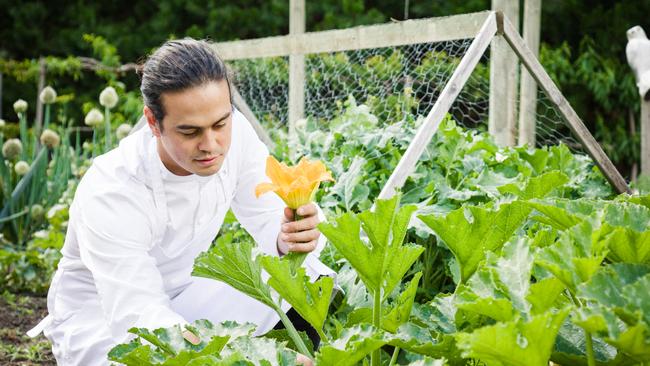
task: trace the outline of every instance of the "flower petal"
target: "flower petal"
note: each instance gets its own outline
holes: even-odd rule
[[[255,190],[255,194],[258,199],[260,195],[261,195],[270,191],[276,191],[280,188],[276,185],[271,183],[261,183],[256,186]]]
[[[277,161],[273,156],[269,155],[267,158],[266,167],[266,174],[271,180],[275,184],[281,186],[290,184],[293,179],[292,175],[289,168],[284,164]]]

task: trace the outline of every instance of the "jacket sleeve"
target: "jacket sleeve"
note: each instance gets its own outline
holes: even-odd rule
[[[127,194],[122,190],[110,190],[92,194],[81,202],[84,204],[70,214],[77,215],[77,231],[81,260],[92,273],[105,316],[114,338],[121,339],[126,335],[129,328],[134,327],[158,328],[187,323],[183,317],[173,311],[170,306],[170,300],[164,289],[162,276],[153,257],[148,254],[153,244],[152,223],[142,203],[133,195]]]
[[[233,128],[233,140],[230,148],[238,154],[237,159],[237,181],[231,209],[241,224],[253,237],[263,252],[272,255],[279,255],[277,247],[277,240],[284,213],[285,204],[275,193],[267,193],[256,199],[255,194],[255,188],[259,183],[271,181],[266,174],[266,162],[269,152],[267,148],[257,135],[250,124],[241,113],[236,112]],[[326,238],[321,234],[317,247],[311,254],[317,257],[325,246]],[[320,221],[326,220],[322,210],[318,208]]]

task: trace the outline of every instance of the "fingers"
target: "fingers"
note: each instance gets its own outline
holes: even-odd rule
[[[194,345],[198,345],[201,342],[198,336],[188,330],[184,330],[182,334],[184,339]]]
[[[308,253],[313,251],[316,247],[318,243],[319,242],[315,240],[307,243],[287,243],[290,252],[297,252]]]
[[[317,206],[313,203],[309,203],[307,204],[299,207],[297,210],[298,215],[302,216],[303,217],[313,216],[318,214]]]
[[[296,361],[298,365],[309,366],[313,366],[313,361],[309,358],[306,356],[302,354],[298,354],[296,358]]]
[[[285,233],[290,233],[304,231],[314,229],[316,228],[320,221],[318,216],[309,216],[311,217],[306,217],[299,221],[295,221],[289,222],[282,224],[281,231]]]
[[[287,243],[304,243],[316,240],[320,237],[320,232],[316,229],[309,230],[291,233],[287,233],[283,232],[280,235],[280,239]]]
[[[299,221],[293,221],[295,215],[294,210],[287,208],[284,209],[284,217],[280,233],[278,237],[278,249],[280,253],[285,253],[289,251],[296,252],[312,252],[316,247],[321,234],[316,228],[320,221],[317,207],[314,203],[309,203],[298,208]]]
[[[285,207],[284,210],[284,214],[283,223],[295,221],[294,220],[294,210],[288,207]]]

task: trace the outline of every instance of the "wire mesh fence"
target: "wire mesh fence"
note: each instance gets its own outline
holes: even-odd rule
[[[307,55],[305,59],[305,117],[315,120],[326,129],[327,123],[341,113],[343,104],[351,98],[357,103],[368,106],[369,112],[378,118],[381,125],[402,121],[406,115],[426,116],[434,104],[471,43],[472,39],[450,41]],[[255,59],[237,60],[228,62],[234,73],[236,86],[254,113],[275,141],[287,139],[289,100],[289,57],[270,57]],[[489,106],[489,52],[486,52],[451,107],[449,113],[456,122],[463,127],[487,130]],[[580,145],[557,110],[539,88],[536,112],[536,146],[553,145],[563,142],[576,151],[581,151]]]

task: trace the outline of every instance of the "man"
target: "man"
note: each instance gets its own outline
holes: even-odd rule
[[[48,293],[48,309],[50,314],[31,334],[42,330],[52,343],[54,355],[60,365],[106,365],[106,353],[116,344],[127,340],[129,327],[158,328],[181,324],[204,318],[216,322],[227,320],[257,323],[257,334],[262,334],[273,328],[279,319],[272,309],[220,282],[190,276],[194,259],[200,252],[207,250],[215,238],[229,207],[265,253],[281,255],[290,251],[311,252],[304,263],[311,278],[333,273],[316,259],[325,241],[316,228],[322,214],[314,204],[299,207],[298,214],[304,218],[292,223],[293,213],[274,195],[254,196],[255,185],[268,179],[265,175],[265,162],[268,152],[244,117],[232,105],[227,69],[206,42],[187,39],[167,42],[147,59],[143,67],[141,89],[148,126],[123,139],[119,147],[97,158],[79,184],[70,212],[70,219],[61,261]],[[199,341],[187,331],[186,338],[193,343]]]

